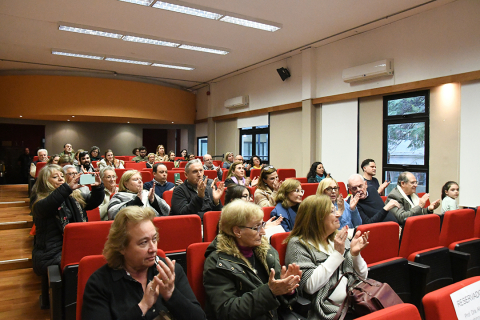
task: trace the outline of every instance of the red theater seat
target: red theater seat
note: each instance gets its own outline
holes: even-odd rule
[[[222,211],[209,211],[204,214],[203,219],[203,237],[204,242],[209,242],[213,241],[218,233],[218,223],[220,218],[221,212]]]
[[[203,274],[205,258],[204,255],[208,246],[211,242],[205,242],[201,243],[195,243],[188,246],[187,251],[187,278],[192,290],[203,309],[205,305],[205,292],[203,284]]]
[[[422,319],[418,310],[414,305],[406,303],[403,304],[395,305],[372,313],[355,319],[359,320],[422,320]]]
[[[295,178],[296,176],[296,170],[294,169],[277,169],[277,172],[279,180],[282,181],[286,180],[288,178]]]
[[[283,241],[289,236],[290,232],[284,232],[282,233],[277,233],[272,235],[270,239],[270,242],[272,246],[276,249],[279,255],[279,259],[282,266],[285,265],[285,257],[287,246],[288,245],[283,243]]]

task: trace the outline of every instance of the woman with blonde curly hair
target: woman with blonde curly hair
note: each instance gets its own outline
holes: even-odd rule
[[[203,281],[207,298],[206,311],[209,319],[250,319],[254,320],[273,319],[278,319],[277,308],[282,306],[287,307],[296,299],[296,288],[302,274],[296,264],[281,267],[277,251],[270,245],[265,237],[265,222],[263,222],[263,212],[260,207],[252,203],[237,199],[224,207],[220,219],[220,232],[207,249],[205,254],[204,275]]]
[[[36,239],[32,253],[33,267],[36,274],[44,276],[47,272],[47,268],[51,265],[60,264],[63,240],[63,232],[66,225],[70,223],[81,222],[85,222],[88,220],[86,211],[91,210],[99,206],[102,202],[104,198],[104,187],[97,172],[95,173],[96,181],[92,186],[92,192],[87,194],[83,194],[78,190],[81,186],[79,184],[80,174],[78,174],[67,183],[61,167],[55,164],[45,165],[39,173],[35,184],[32,189],[31,201],[33,218],[36,228]]]
[[[86,285],[83,298],[82,319],[96,320],[121,319],[192,319],[196,320],[205,319],[205,315],[192,290],[181,266],[168,258],[164,259],[157,257],[157,247],[160,236],[153,222],[156,213],[150,208],[131,206],[121,210],[117,215],[111,227],[103,253],[108,263],[92,274]]]
[[[303,198],[304,192],[301,187],[301,183],[295,179],[288,179],[282,183],[278,190],[276,197],[276,204],[275,208],[271,211],[271,217],[284,217],[281,224],[284,230],[288,232],[292,230],[295,223],[296,216],[299,204],[301,203]]]
[[[233,164],[234,160],[234,156],[233,152],[226,152],[225,155],[223,164],[223,168],[228,169],[230,169],[230,166]]]
[[[168,161],[168,156],[165,151],[165,147],[162,145],[158,145],[156,150],[155,157],[155,162],[161,162]]]
[[[108,208],[108,214],[109,220],[113,220],[119,211],[125,207],[131,206],[150,207],[156,212],[157,216],[164,216],[169,214],[170,210],[170,206],[161,198],[155,194],[155,185],[149,190],[144,190],[142,178],[138,170],[129,170],[124,173],[120,179],[118,192],[114,194],[109,203]]]

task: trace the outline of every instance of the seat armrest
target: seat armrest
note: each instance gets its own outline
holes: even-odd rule
[[[299,314],[306,318],[308,315],[308,311],[310,310],[311,306],[311,301],[302,296],[298,296],[298,298],[295,304],[293,304],[293,310]]]
[[[452,269],[453,281],[456,282],[463,280],[467,278],[467,273],[468,263],[470,259],[470,254],[458,251],[450,250],[449,249],[449,253]]]
[[[57,265],[53,265],[48,267],[49,292],[50,302],[50,320],[62,320],[63,303],[62,298],[62,279],[59,266]]]
[[[408,261],[408,265],[410,277],[411,291],[411,295],[413,304],[418,308],[420,313],[423,313],[423,309],[422,300],[423,296],[426,294],[427,280],[427,276],[430,271],[430,266],[410,261]]]

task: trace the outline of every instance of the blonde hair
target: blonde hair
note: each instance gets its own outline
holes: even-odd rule
[[[275,198],[276,203],[282,202],[281,203],[284,208],[288,208],[289,207],[288,202],[288,194],[291,192],[295,191],[301,184],[298,180],[294,179],[286,179],[281,185],[277,193],[276,200]]]
[[[326,235],[325,220],[330,213],[333,205],[329,197],[325,195],[312,195],[303,200],[298,209],[294,226],[289,236],[285,239],[284,243],[288,243],[291,238],[296,236],[302,241],[307,244],[312,242],[318,249],[320,245],[326,246],[329,240],[333,240],[337,231],[334,231],[332,234]]]
[[[139,171],[135,170],[129,170],[125,172],[124,173],[120,179],[119,184],[119,192],[124,192],[128,191],[128,189],[125,185],[135,174],[139,174],[140,175]]]
[[[230,167],[227,173],[226,179],[227,179],[234,175],[235,168],[239,165],[243,166],[243,164],[244,163],[236,161],[238,162],[233,162]]]
[[[153,220],[155,216],[155,213],[150,207],[128,206],[119,211],[114,220],[111,226],[108,237],[103,250],[103,254],[105,257],[109,266],[114,269],[123,269],[124,265],[124,256],[121,252],[127,247],[130,241],[130,237],[128,231],[129,226],[134,226],[144,221],[149,220],[153,223]]]
[[[54,164],[46,164],[40,171],[38,175],[37,180],[32,190],[32,198],[35,201],[31,208],[40,200],[44,199],[54,191],[55,187],[50,183],[48,179],[57,171],[63,175],[63,169],[61,166]],[[80,191],[75,189],[70,196],[74,198],[81,206],[83,208],[87,205]]]
[[[235,237],[233,231],[233,227],[245,226],[249,221],[263,219],[264,215],[263,210],[259,206],[255,204],[250,202],[246,202],[240,199],[235,199],[235,200],[226,205],[223,209],[220,218],[219,229],[219,233],[223,234],[232,238],[233,240]]]
[[[158,145],[156,149],[156,150],[155,154],[159,156],[164,156],[166,155],[165,148],[163,145]],[[160,148],[163,148],[164,150],[164,154],[162,155],[158,154]]]
[[[234,162],[230,162],[228,159],[229,156],[234,154],[232,153],[234,152],[227,152],[226,154],[225,152],[224,162],[231,163],[232,163]]]
[[[331,178],[324,178],[319,184],[317,188],[316,195],[319,196],[324,194],[325,189],[329,187],[332,182],[336,182],[335,183],[338,188],[338,184],[335,179]]]

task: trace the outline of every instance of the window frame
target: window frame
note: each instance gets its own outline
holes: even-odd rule
[[[251,127],[249,127],[249,129],[240,128],[239,135],[239,153],[243,156],[246,161],[251,159],[252,158],[246,159],[245,158],[243,154],[242,136],[245,135],[252,135],[252,156],[254,155],[258,155],[256,149],[257,141],[256,139],[257,135],[262,134],[268,134],[268,144],[267,149],[268,155],[266,160],[261,160],[262,163],[270,163],[270,127],[269,125],[267,126],[260,126],[263,128],[259,128],[255,126]]]
[[[205,139],[207,139],[207,154],[208,152],[208,136],[203,136],[201,137],[197,137],[197,156],[204,156],[200,154],[200,140]]]
[[[424,90],[418,91],[385,96],[383,98],[383,125],[382,158],[382,182],[386,177],[386,171],[399,171],[420,172],[426,174],[426,192],[429,192],[429,161],[430,157],[429,152],[430,146],[429,131],[430,91],[428,90]],[[419,165],[393,164],[388,164],[388,126],[394,124],[401,124],[404,123],[425,123],[424,160],[424,165]],[[425,112],[405,115],[388,115],[388,101],[409,98],[423,96],[425,97]],[[390,182],[396,184],[395,180]]]

